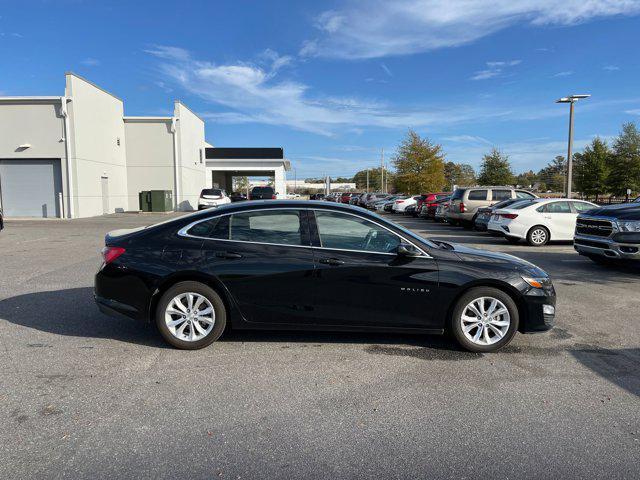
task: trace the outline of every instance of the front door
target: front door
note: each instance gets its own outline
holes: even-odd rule
[[[204,224],[198,236],[206,238],[203,244],[203,269],[221,280],[233,297],[246,321],[258,324],[298,324],[311,314],[313,289],[313,255],[309,242],[306,212],[295,209],[267,209],[249,211],[213,217],[207,232]]]
[[[314,324],[352,327],[397,328],[441,328],[441,320],[434,318],[433,312],[437,294],[438,271],[435,261],[429,257],[403,257],[396,254],[397,249],[402,240],[398,235],[378,224],[354,214],[318,209],[310,217],[310,232],[314,247],[313,251],[317,277],[314,299]]]

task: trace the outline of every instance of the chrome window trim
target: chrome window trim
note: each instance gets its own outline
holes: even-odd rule
[[[383,225],[379,223],[354,213],[329,208],[325,209],[298,207],[279,207],[277,208],[245,209],[211,216],[192,222],[179,230],[177,234],[182,237],[199,239],[213,241],[217,241],[266,245],[301,248],[307,248],[338,251],[373,254],[379,254],[397,256],[395,253],[358,250],[342,249],[323,247],[318,247],[310,245],[298,245],[262,242],[257,242],[241,240],[225,239],[205,237],[187,234],[188,230],[197,224],[211,220],[212,218],[232,215],[247,212],[267,211],[290,210],[303,211],[301,210],[314,211],[327,211],[349,215],[365,220],[387,230],[405,242],[411,245],[420,251],[421,255],[411,258],[433,258],[421,248],[409,240]]]

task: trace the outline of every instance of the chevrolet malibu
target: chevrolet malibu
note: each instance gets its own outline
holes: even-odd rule
[[[546,272],[518,257],[429,240],[361,208],[341,204],[300,201],[257,201],[230,204],[138,229],[113,231],[106,235],[102,264],[95,278],[95,299],[101,311],[154,323],[166,341],[179,349],[197,349],[212,344],[228,329],[310,330],[442,334],[449,331],[462,347],[473,352],[492,352],[508,344],[516,333],[544,332],[552,327],[555,314],[555,290]]]

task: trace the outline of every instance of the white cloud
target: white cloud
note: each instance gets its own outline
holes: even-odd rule
[[[319,32],[318,37],[305,42],[300,53],[307,56],[315,55],[338,58],[370,58],[409,54],[466,44],[516,24],[527,24],[535,26],[556,25],[571,25],[586,22],[596,18],[618,15],[634,15],[640,12],[640,0],[565,0],[560,7],[557,0],[452,0],[349,0],[343,8],[323,12],[316,18],[315,25]]]
[[[573,75],[574,72],[572,71],[562,71],[553,75],[553,77],[564,77]]]
[[[89,57],[90,58],[83,59],[81,62],[82,65],[87,66],[93,67],[94,66],[98,66],[102,63],[97,59],[93,58]]]
[[[389,77],[393,77],[393,73],[391,71],[387,66],[385,63],[381,63],[381,65],[380,65],[383,70]]]
[[[640,109],[634,109],[630,110],[626,110],[625,113],[633,115],[640,115]]]
[[[493,118],[499,119],[512,112],[495,108],[490,110],[462,105],[397,107],[377,100],[348,97],[325,96],[313,93],[306,84],[278,78],[278,71],[272,65],[268,68],[247,62],[220,65],[196,59],[186,50],[174,47],[157,46],[146,51],[161,60],[159,67],[164,76],[161,80],[163,88],[173,84],[225,110],[201,113],[208,120],[227,123],[245,123],[250,122],[286,126],[300,130],[326,135],[347,130],[357,133],[363,127],[400,128],[434,126],[459,123],[473,120]],[[274,53],[271,58],[283,58]]]
[[[603,67],[604,70],[609,71],[616,71],[620,70],[620,67],[613,65],[607,65]]]
[[[480,70],[475,72],[471,79],[472,80],[484,80],[500,76],[502,75],[506,67],[510,67],[518,65],[522,62],[519,59],[518,60],[502,61],[490,61],[486,62],[487,69]]]

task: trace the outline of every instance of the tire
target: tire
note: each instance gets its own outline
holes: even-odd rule
[[[158,303],[155,314],[156,325],[163,338],[170,344],[178,349],[193,350],[204,348],[218,339],[224,331],[226,326],[226,309],[222,298],[211,288],[203,283],[192,281],[184,281],[176,284],[171,287],[163,294]],[[170,321],[180,321],[180,315],[173,313],[169,314],[167,310],[171,305],[173,311],[182,313],[173,302],[178,296],[185,295],[180,301],[190,312],[183,315],[183,319],[194,311],[188,305],[188,294],[194,294],[194,305],[200,298],[204,298],[197,309],[201,312],[205,312],[209,308],[213,309],[210,318],[213,322],[210,328],[211,323],[188,318],[181,323],[176,324],[172,331],[171,327],[166,323]],[[209,315],[202,315],[201,318],[209,317]],[[193,339],[188,339],[190,333]],[[178,335],[181,327],[182,334]]]
[[[518,329],[519,321],[519,313],[515,302],[508,294],[501,290],[491,287],[477,287],[468,291],[459,299],[454,308],[449,323],[449,329],[460,346],[468,351],[485,353],[497,351],[502,348],[510,342]],[[471,304],[479,305],[475,302],[483,302],[485,310],[489,310],[496,299],[497,303],[495,311],[506,310],[506,312],[496,317],[487,317],[474,324],[475,320],[462,320],[462,315],[466,313],[465,318],[472,319],[468,314],[473,312],[467,307]],[[477,337],[479,329],[480,333],[477,342],[468,337]],[[485,329],[489,342],[485,340]],[[468,329],[467,333],[462,329],[466,327]],[[501,337],[497,332],[501,332]]]
[[[547,244],[550,238],[550,232],[546,227],[538,225],[531,228],[527,234],[527,242],[530,246],[539,247],[543,246]]]
[[[506,239],[508,243],[512,244],[516,245],[515,244],[519,243],[520,239],[521,238],[516,237],[507,236],[503,237]]]

